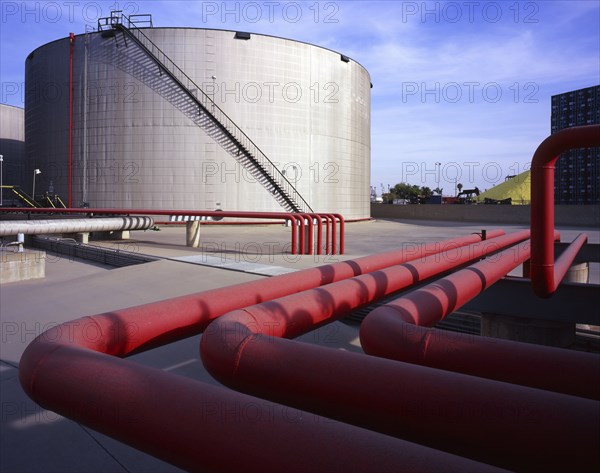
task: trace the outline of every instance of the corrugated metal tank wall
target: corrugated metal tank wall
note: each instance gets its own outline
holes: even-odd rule
[[[367,71],[355,61],[343,62],[339,53],[312,45],[274,37],[252,34],[249,40],[236,39],[233,31],[182,28],[154,28],[142,30],[223,109],[285,174],[315,211],[340,212],[347,218],[369,217],[370,147],[370,78]],[[280,211],[281,207],[261,185],[211,138],[179,110],[177,96],[156,65],[141,54],[131,42],[126,45],[122,36],[104,37],[99,33],[76,36],[74,55],[74,96],[73,205],[86,201],[93,207],[205,209]],[[50,168],[39,183],[47,186],[52,178],[55,191],[66,197],[68,150],[68,75],[69,41],[64,39],[43,46],[34,51],[26,61],[26,100],[27,154],[29,167]],[[48,100],[49,92],[33,94],[33,84],[40,92],[56,88],[57,99]]]
[[[24,109],[4,104],[0,104],[0,153],[3,157],[2,168],[2,184],[8,186],[12,185],[25,186],[25,181],[23,167],[25,151],[24,132]],[[12,194],[8,188],[3,191],[3,205],[9,205],[14,203]]]

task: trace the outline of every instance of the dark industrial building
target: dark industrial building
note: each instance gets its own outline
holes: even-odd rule
[[[562,154],[557,162],[555,177],[555,204],[600,204],[600,148],[579,149],[573,150]],[[551,132],[554,133],[562,129],[577,126],[596,124],[600,124],[600,85],[599,85],[552,96]]]

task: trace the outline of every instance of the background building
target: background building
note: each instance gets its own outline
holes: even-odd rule
[[[555,204],[600,204],[600,148],[589,148],[587,149],[577,149],[562,154],[558,160],[555,173]],[[554,133],[559,130],[570,127],[594,124],[600,124],[600,85],[552,96],[551,132]]]
[[[24,109],[3,104],[0,104],[0,153],[3,157],[1,165],[2,169],[2,185],[9,186],[21,185],[23,182],[23,166],[25,153],[24,130]],[[16,204],[18,200],[9,188],[4,188],[2,191],[2,205],[7,206]]]
[[[283,209],[264,184],[235,153],[214,130],[216,125],[190,106],[189,97],[166,79],[166,69],[151,59],[125,33],[110,29],[57,40],[34,50],[26,60],[25,130],[26,138],[26,174],[36,168],[43,170],[39,178],[40,192],[50,187],[66,201],[70,194],[73,206],[132,208],[279,211]],[[292,184],[315,212],[341,212],[347,218],[369,217],[370,167],[370,75],[359,63],[331,50],[282,38],[229,31],[187,28],[144,28],[139,30],[154,44],[165,63],[172,59],[215,104],[206,106],[209,112],[227,114],[277,167],[277,173]],[[202,92],[189,88],[194,95],[202,96]],[[71,82],[73,95],[68,94]]]

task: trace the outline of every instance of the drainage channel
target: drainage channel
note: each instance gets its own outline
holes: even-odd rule
[[[62,239],[47,237],[33,236],[30,241],[31,246],[40,249],[67,256],[71,258],[76,258],[99,263],[113,267],[123,267],[157,261],[161,258],[158,258],[120,249],[108,248],[86,244],[81,244],[71,239]]]

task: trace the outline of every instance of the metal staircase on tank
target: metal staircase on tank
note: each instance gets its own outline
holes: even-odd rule
[[[163,80],[171,82],[175,90],[163,95],[184,114],[200,127],[247,170],[256,180],[272,194],[275,199],[287,212],[314,212],[297,190],[273,163],[233,120],[227,116],[205,92],[154,43],[143,33],[138,25],[152,28],[151,15],[134,15],[126,16],[115,10],[110,17],[98,19],[98,30],[116,38],[116,32],[121,32],[125,46],[129,46],[128,38],[144,55],[152,60],[158,68],[158,73]]]
[[[46,193],[40,198],[36,199],[21,189],[20,186],[4,185],[1,189],[9,189],[19,201],[22,204],[26,207],[37,208],[66,208],[66,205],[59,195]]]
[[[18,186],[2,186],[3,189],[10,189],[13,194],[17,197],[19,201],[27,207],[38,208],[44,207],[32,197],[25,192]]]

